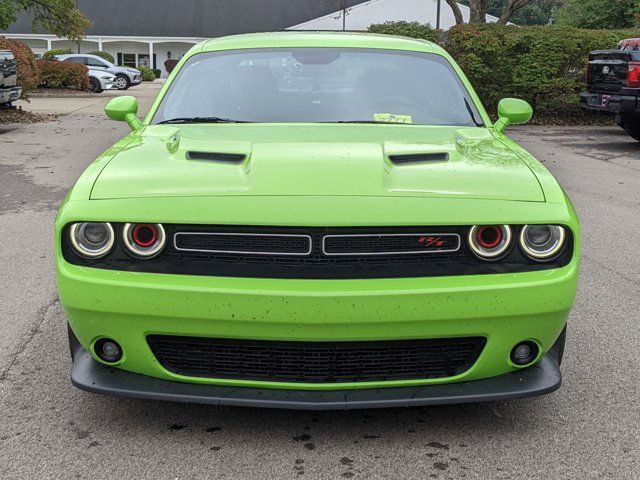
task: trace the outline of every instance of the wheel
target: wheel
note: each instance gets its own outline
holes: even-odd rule
[[[116,74],[115,84],[118,90],[126,90],[130,87],[130,83],[131,83],[129,79],[126,75],[122,74],[118,74],[117,76]]]
[[[616,115],[614,119],[615,122],[620,128],[625,129],[624,115]]]
[[[94,93],[101,93],[103,90],[101,86],[101,84],[99,80],[93,77],[90,77],[89,88],[90,91]]]
[[[630,136],[636,140],[640,141],[640,114],[629,114],[624,116],[624,127],[627,132]]]

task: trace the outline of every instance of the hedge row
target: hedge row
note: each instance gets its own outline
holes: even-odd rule
[[[22,42],[8,39],[4,37],[0,37],[0,49],[11,50],[17,62],[17,82],[22,88],[22,98],[27,98],[29,93],[33,91],[38,87],[39,79],[39,73],[34,56],[30,48]]]
[[[640,36],[640,30],[585,30],[555,27],[522,27],[491,25],[461,25],[450,30],[445,47],[456,60],[469,78],[489,111],[494,112],[500,99],[506,97],[516,97],[530,101],[539,119],[552,116],[560,118],[582,112],[579,107],[579,93],[585,89],[587,56],[591,50],[615,48],[621,39]]]
[[[48,88],[58,88],[80,90],[88,90],[89,86],[89,80],[87,75],[88,71],[87,67],[83,65],[69,62],[65,62],[44,60],[37,60],[37,64],[40,72],[40,86]]]
[[[630,30],[584,30],[551,26],[521,27],[490,24],[468,24],[455,26],[444,35],[426,26],[398,22],[374,26],[370,31],[422,38],[433,41],[438,38],[444,40],[441,44],[454,57],[470,80],[491,115],[496,111],[498,101],[505,97],[515,97],[525,99],[533,105],[537,120],[543,121],[570,120],[577,115],[583,117],[590,115],[579,108],[579,92],[584,90],[586,66],[589,50],[615,48],[621,39],[640,36],[640,29]]]

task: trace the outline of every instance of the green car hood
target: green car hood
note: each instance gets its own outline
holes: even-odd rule
[[[212,124],[208,125],[166,125],[148,126],[132,136],[127,146],[116,153],[102,169],[91,190],[91,199],[111,199],[165,197],[250,196],[409,196],[487,199],[544,202],[545,197],[538,180],[527,163],[487,128],[433,127],[405,125],[267,124]],[[189,159],[189,151],[193,157],[198,153],[239,154],[246,156],[242,162]],[[428,159],[419,162],[402,163],[391,161],[395,155],[448,154],[448,160]]]

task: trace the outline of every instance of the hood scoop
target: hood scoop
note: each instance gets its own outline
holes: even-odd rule
[[[390,154],[388,157],[390,161],[397,165],[431,162],[445,162],[449,160],[449,154],[445,152],[439,152],[435,153],[422,153],[400,154]]]
[[[240,164],[248,157],[244,154],[229,153],[209,152],[202,152],[188,151],[186,154],[186,160],[200,160],[218,162],[236,164]]]

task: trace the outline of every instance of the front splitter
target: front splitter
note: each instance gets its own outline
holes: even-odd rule
[[[94,393],[142,399],[232,406],[310,410],[337,410],[383,408],[486,402],[537,396],[553,392],[560,387],[562,379],[560,370],[555,358],[547,354],[534,366],[495,377],[473,381],[412,387],[322,391],[242,388],[167,381],[106,366],[93,360],[85,349],[77,347],[70,380],[76,387]]]

